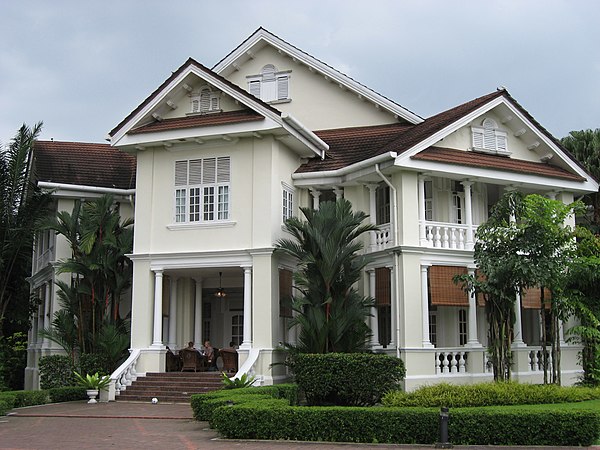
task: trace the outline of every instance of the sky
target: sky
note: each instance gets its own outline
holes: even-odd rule
[[[0,6],[0,143],[7,144],[22,124],[45,123],[40,138],[64,141],[104,142],[109,132],[190,57],[211,68],[260,26],[425,118],[495,90],[504,85],[515,99],[558,139],[574,130],[600,128],[600,2],[593,0],[452,0],[295,0],[198,0],[194,1],[162,0],[2,0]]]

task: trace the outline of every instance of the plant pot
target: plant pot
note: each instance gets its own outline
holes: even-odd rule
[[[85,391],[89,398],[88,404],[93,404],[97,403],[96,397],[98,396],[99,390],[97,389],[89,389]]]

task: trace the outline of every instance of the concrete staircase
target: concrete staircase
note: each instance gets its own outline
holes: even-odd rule
[[[116,397],[116,401],[150,401],[155,397],[161,402],[182,402],[189,403],[192,394],[207,392],[217,390],[223,387],[221,380],[222,376],[220,372],[168,372],[164,373],[147,373],[145,377],[140,377]]]

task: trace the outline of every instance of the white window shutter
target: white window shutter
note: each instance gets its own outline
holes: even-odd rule
[[[202,174],[202,159],[189,160],[189,185],[198,185],[202,182],[201,178]]]
[[[200,111],[204,112],[209,111],[210,108],[211,94],[209,89],[203,89],[200,96]]]
[[[261,94],[261,82],[257,80],[253,80],[248,82],[248,92],[258,98],[260,98]]]
[[[496,136],[497,150],[500,151],[506,152],[507,150],[507,139],[505,134],[500,132],[496,132]]]
[[[226,183],[230,181],[230,157],[218,157],[217,160],[217,164],[216,183]]]
[[[277,79],[277,99],[280,100],[284,100],[289,98],[288,85],[289,87],[289,80],[288,76],[279,76]]]
[[[191,111],[192,113],[199,112],[200,110],[200,101],[198,97],[196,97],[192,99],[191,104]]]
[[[188,160],[184,161],[175,161],[175,186],[183,186],[187,185],[187,176]]]
[[[211,111],[215,111],[219,109],[219,98],[215,96],[214,95],[211,99],[210,109]]]
[[[480,149],[484,148],[484,134],[482,129],[473,129],[472,133],[473,139],[473,147],[476,148]]]
[[[202,182],[205,184],[212,183],[216,183],[216,158],[205,158],[203,165],[203,176]]]
[[[263,82],[266,81],[275,81],[275,75],[276,69],[274,65],[270,64],[264,66],[261,72]]]

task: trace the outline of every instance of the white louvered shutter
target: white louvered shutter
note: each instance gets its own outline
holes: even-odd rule
[[[289,80],[288,76],[279,76],[277,79],[277,99],[280,100],[284,100],[289,98],[289,88],[288,90],[289,84]]]
[[[203,89],[201,93],[200,100],[200,111],[204,112],[209,111],[210,108],[211,94],[209,89]]]
[[[507,150],[507,139],[505,134],[501,132],[496,132],[496,138],[497,150],[500,151],[506,152]]]
[[[191,112],[194,113],[199,112],[200,110],[200,101],[198,97],[195,97],[191,102]]]
[[[188,162],[189,161],[175,161],[175,186],[183,186],[187,185]]]
[[[217,176],[216,183],[228,183],[230,180],[230,157],[218,157],[217,160],[217,171],[216,178]]]
[[[484,134],[482,129],[474,129],[472,130],[473,140],[473,147],[477,149],[483,149],[484,147]]]
[[[189,185],[198,185],[202,183],[202,159],[189,160]]]
[[[216,181],[216,158],[206,158],[203,162],[203,171],[202,180],[203,184],[214,184]]]
[[[261,94],[261,82],[257,80],[253,80],[255,81],[249,81],[248,84],[248,92],[258,98],[260,98]]]

